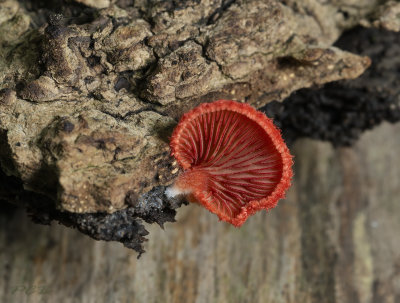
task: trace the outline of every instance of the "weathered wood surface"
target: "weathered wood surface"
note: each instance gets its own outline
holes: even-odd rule
[[[97,242],[73,230],[57,225],[46,227],[32,224],[22,212],[0,214],[0,302],[193,302],[263,302],[339,302],[394,303],[400,301],[400,209],[399,196],[400,168],[398,160],[400,149],[400,125],[384,124],[371,132],[366,132],[355,147],[334,150],[329,144],[308,140],[299,140],[292,149],[295,156],[295,177],[293,186],[285,200],[269,213],[257,213],[240,230],[219,222],[215,216],[194,205],[183,207],[178,210],[178,223],[165,225],[165,232],[153,225],[149,227],[152,235],[147,243],[147,252],[137,261],[135,252],[115,243]]]

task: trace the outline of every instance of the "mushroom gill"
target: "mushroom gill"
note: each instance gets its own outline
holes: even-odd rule
[[[283,198],[286,190],[290,185],[292,174],[292,157],[278,130],[269,118],[249,105],[233,101],[221,100],[211,103],[205,103],[185,114],[172,134],[170,145],[172,153],[184,171],[177,179],[173,185],[166,190],[166,195],[170,197],[181,194],[185,194],[190,202],[197,202],[215,214],[222,220],[237,226],[242,225],[249,216],[262,209],[269,209],[275,207],[279,199]]]

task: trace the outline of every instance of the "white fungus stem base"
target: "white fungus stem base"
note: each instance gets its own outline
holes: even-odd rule
[[[174,198],[181,195],[186,195],[191,193],[193,191],[190,189],[181,189],[179,188],[174,184],[166,188],[165,193],[165,195],[169,198]]]

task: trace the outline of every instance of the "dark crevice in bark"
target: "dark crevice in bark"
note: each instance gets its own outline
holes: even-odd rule
[[[38,28],[48,22],[51,23],[54,18],[59,19],[59,23],[64,25],[77,24],[84,24],[93,21],[95,16],[96,10],[79,3],[65,0],[58,0],[54,1],[50,0],[37,0],[33,1],[19,1],[20,6],[29,12],[32,19],[31,26],[34,28]]]
[[[144,112],[154,112],[162,116],[169,117],[168,115],[157,110],[151,107],[145,107],[134,111],[130,111],[123,115],[111,113],[105,110],[101,110],[101,112],[110,116],[118,120],[125,120],[130,117],[141,113]]]
[[[223,0],[221,6],[216,9],[208,18],[206,24],[209,25],[214,24],[222,17],[223,13],[229,9],[236,1],[237,0]]]

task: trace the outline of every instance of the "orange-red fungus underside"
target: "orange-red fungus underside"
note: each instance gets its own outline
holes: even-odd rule
[[[290,185],[292,174],[292,157],[279,131],[268,117],[247,104],[226,100],[220,100],[212,103],[204,103],[184,115],[172,135],[170,144],[173,155],[184,170],[170,190],[174,192],[186,194],[189,201],[198,203],[217,215],[222,220],[237,226],[242,225],[249,216],[262,209],[269,209],[275,207],[279,199],[283,198]]]

